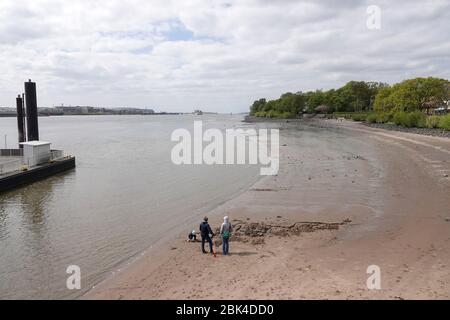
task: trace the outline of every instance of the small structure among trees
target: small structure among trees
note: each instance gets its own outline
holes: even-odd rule
[[[327,113],[330,111],[330,107],[326,105],[323,104],[318,106],[314,109],[316,113],[326,114]]]

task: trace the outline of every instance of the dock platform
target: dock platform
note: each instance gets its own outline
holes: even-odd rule
[[[28,184],[38,181],[59,173],[75,168],[75,157],[65,157],[54,161],[33,167],[25,171],[15,171],[0,175],[0,193]]]

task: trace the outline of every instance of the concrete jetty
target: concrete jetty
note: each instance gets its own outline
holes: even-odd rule
[[[30,80],[24,83],[25,93],[16,97],[19,145],[19,149],[0,149],[0,192],[4,191],[45,178],[52,175],[75,168],[75,157],[69,156],[65,156],[63,150],[52,150],[50,142],[39,140],[39,131],[37,105],[36,84]]]

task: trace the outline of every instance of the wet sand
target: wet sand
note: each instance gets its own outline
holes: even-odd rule
[[[388,299],[450,299],[450,170],[450,139],[383,130],[345,121],[323,120],[308,122],[307,127],[300,123],[283,124],[280,139],[280,170],[278,175],[262,178],[247,191],[207,213],[214,228],[219,227],[224,215],[228,215],[234,224],[242,228],[230,243],[231,256],[222,256],[220,247],[216,247],[217,255],[201,254],[199,243],[186,243],[186,234],[198,225],[186,225],[186,232],[161,245],[159,249],[148,252],[82,297],[88,299]],[[368,265],[379,265],[381,272],[381,290],[369,290],[366,285]]]

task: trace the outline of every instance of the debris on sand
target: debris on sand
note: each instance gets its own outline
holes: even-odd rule
[[[264,222],[250,222],[238,221],[234,223],[234,230],[230,239],[232,241],[249,242],[253,244],[264,244],[264,236],[276,236],[280,237],[297,236],[305,232],[314,232],[320,230],[338,230],[339,226],[347,224],[352,221],[348,218],[341,222],[330,223],[324,222],[296,222],[292,224],[272,224]],[[220,246],[223,241],[219,238],[214,241],[216,246]],[[217,235],[219,232],[218,227],[215,231]]]
[[[264,238],[262,237],[257,237],[259,238],[255,238],[251,240],[251,244],[254,245],[260,245],[264,244]]]
[[[277,190],[270,188],[254,188],[249,190],[252,191],[263,192],[266,191],[274,191],[276,192]]]
[[[354,154],[347,152],[347,155],[345,155],[344,154],[343,159],[352,160],[366,160],[365,158],[359,155]]]

